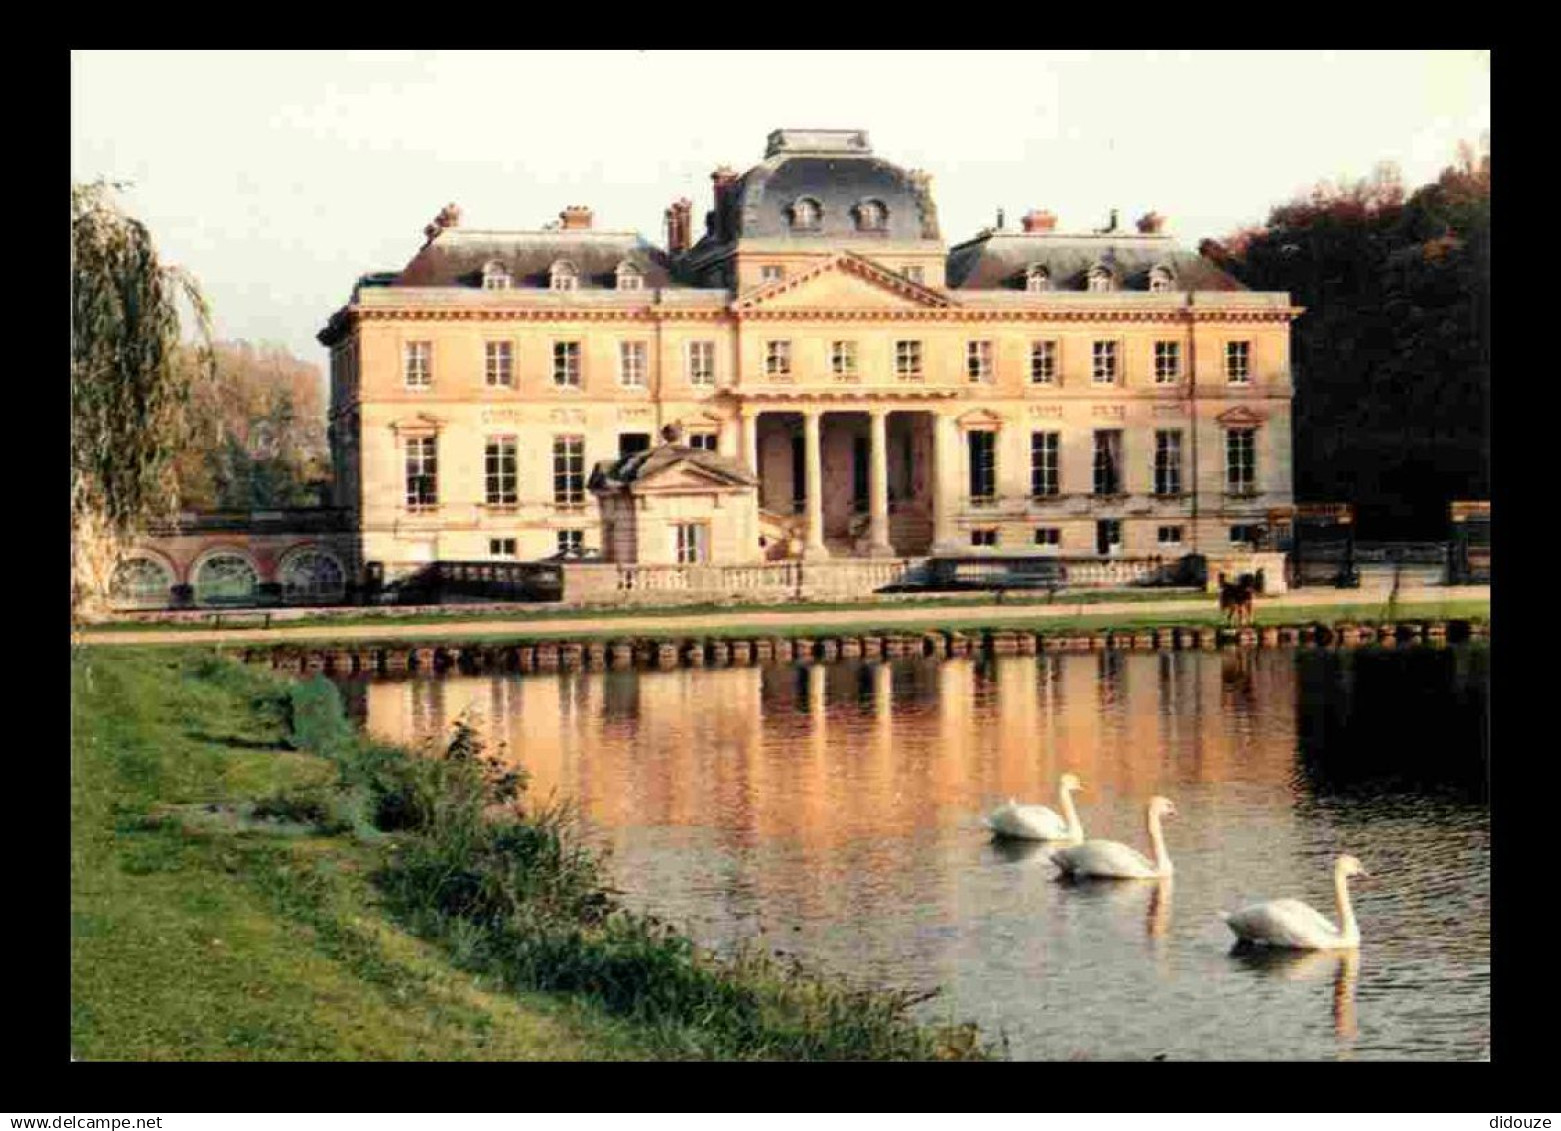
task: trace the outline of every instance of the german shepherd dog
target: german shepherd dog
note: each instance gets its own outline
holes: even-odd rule
[[[1252,574],[1243,574],[1233,583],[1228,583],[1222,572],[1218,575],[1219,593],[1219,609],[1224,616],[1227,624],[1250,625],[1253,617],[1256,582]]]

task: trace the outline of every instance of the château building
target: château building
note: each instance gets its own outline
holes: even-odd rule
[[[875,156],[863,131],[781,129],[770,134],[764,160],[744,173],[717,168],[703,233],[694,239],[692,202],[680,198],[666,210],[665,248],[599,224],[589,207],[571,206],[541,231],[466,228],[453,205],[426,228],[424,244],[399,271],[364,276],[318,337],[331,355],[331,429],[336,498],[356,539],[355,562],[393,580],[434,561],[527,560],[581,550],[642,564],[900,558],[992,548],[1084,558],[1219,557],[1252,549],[1269,511],[1291,503],[1290,321],[1301,313],[1284,293],[1255,293],[1173,239],[1153,212],[1125,228],[1067,232],[1043,209],[947,245],[926,175]]]

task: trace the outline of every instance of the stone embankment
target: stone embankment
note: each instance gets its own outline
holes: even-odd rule
[[[279,644],[245,649],[244,660],[285,670],[374,675],[414,672],[447,672],[659,669],[740,666],[767,663],[987,655],[1034,655],[1043,652],[1185,650],[1241,648],[1443,645],[1489,634],[1486,622],[1461,620],[1396,623],[1307,624],[1229,628],[1201,626],[1143,628],[1131,631],[1051,632],[1004,628],[795,636],[713,637],[487,643],[394,644],[356,647]]]

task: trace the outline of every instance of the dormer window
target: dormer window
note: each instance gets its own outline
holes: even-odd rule
[[[578,272],[574,265],[567,261],[560,260],[554,263],[550,271],[550,288],[554,291],[573,291],[578,289]]]
[[[818,201],[809,197],[802,197],[794,201],[790,209],[791,225],[794,230],[816,230],[820,225],[822,209]]]
[[[1087,289],[1091,292],[1108,292],[1114,289],[1114,281],[1110,270],[1103,265],[1097,265],[1090,269],[1087,279]]]
[[[881,201],[871,199],[860,202],[855,209],[857,228],[862,231],[881,231],[886,227],[887,217],[887,209]]]
[[[1049,272],[1044,266],[1034,265],[1027,269],[1025,278],[1026,290],[1032,293],[1049,291],[1051,287],[1051,278]]]
[[[616,271],[616,288],[621,291],[638,290],[643,289],[643,274],[634,264],[626,261],[620,263]]]
[[[504,265],[497,261],[491,261],[483,267],[482,284],[484,289],[491,290],[508,289],[511,285],[511,277]]]
[[[1155,266],[1149,274],[1149,291],[1154,292],[1168,292],[1174,289],[1174,277],[1170,269],[1164,266]]]

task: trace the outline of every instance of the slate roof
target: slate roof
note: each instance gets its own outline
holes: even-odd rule
[[[579,288],[615,289],[617,266],[626,259],[642,272],[644,288],[664,287],[671,283],[666,254],[636,233],[598,231],[589,229],[509,232],[445,228],[417,253],[390,285],[420,287],[467,286],[481,288],[484,266],[492,260],[501,263],[511,275],[513,287],[549,287],[551,267],[560,259],[569,261],[579,274]]]
[[[684,461],[719,478],[747,485],[757,485],[759,480],[738,461],[716,452],[675,443],[662,443],[646,450],[615,460],[602,461],[596,464],[590,477],[589,486],[594,490],[618,490],[639,481],[651,478],[679,461]]]
[[[1248,289],[1208,260],[1176,244],[1173,236],[1126,233],[1083,234],[988,232],[950,250],[947,261],[947,283],[952,289],[1025,289],[1027,271],[1034,264],[1048,269],[1053,290],[1086,291],[1088,271],[1103,261],[1113,273],[1121,290],[1148,291],[1150,271],[1161,264],[1173,271],[1173,291],[1240,291]]]

